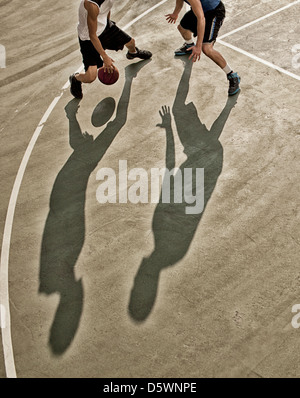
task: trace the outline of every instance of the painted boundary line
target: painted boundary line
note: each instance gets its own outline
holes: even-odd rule
[[[14,216],[18,197],[24,174],[34,147],[41,133],[44,126],[53,110],[63,95],[65,90],[69,87],[69,82],[66,82],[64,86],[62,87],[60,95],[54,99],[46,111],[38,125],[28,145],[17,173],[10,198],[5,222],[1,253],[0,268],[0,308],[2,308],[1,317],[5,314],[5,320],[3,320],[3,328],[1,323],[2,341],[6,374],[7,378],[17,378],[14,357],[11,334],[11,323],[9,297],[9,288],[8,275],[10,248]],[[122,28],[125,30],[154,10],[168,1],[169,0],[162,0],[154,6],[145,11]],[[82,66],[78,70],[78,71],[82,71]]]
[[[0,304],[5,310],[5,318],[4,327],[1,327],[3,348],[5,365],[7,377],[12,378],[16,378],[16,372],[15,368],[12,344],[11,333],[10,307],[9,302],[8,274],[8,270],[10,247],[14,215],[18,196],[21,185],[28,162],[34,147],[46,121],[63,94],[63,92],[54,99],[41,120],[32,137],[25,152],[16,177],[13,187],[8,207],[5,224],[2,244],[0,270]]]
[[[229,48],[246,56],[269,67],[282,73],[288,75],[288,76],[300,81],[300,75],[295,74],[284,69],[272,63],[254,55],[248,52],[230,44],[225,42],[222,40],[218,40],[218,44],[219,43]]]
[[[297,0],[285,6],[280,8],[280,9],[274,11],[248,23],[223,35],[222,35],[218,38],[221,40],[228,36],[229,36],[246,28],[262,21],[270,17],[287,9],[295,5],[300,3],[300,0]]]
[[[300,76],[276,65],[272,63],[250,53],[240,48],[230,44],[222,40],[223,39],[246,28],[251,26],[285,10],[297,4],[300,4],[300,0],[298,0],[283,7],[257,19],[223,35],[217,38],[217,42],[221,44],[252,59],[256,61],[282,73],[299,81],[300,81]]]

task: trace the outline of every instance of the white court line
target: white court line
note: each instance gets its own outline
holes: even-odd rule
[[[248,52],[230,44],[225,42],[221,40],[218,40],[218,44],[219,43],[236,51],[248,57],[265,65],[282,73],[288,75],[288,76],[300,81],[300,76],[291,72],[288,71],[274,64],[256,56]]]
[[[225,34],[219,37],[220,40],[224,39],[224,38],[229,36],[246,28],[264,20],[270,17],[287,9],[295,5],[300,3],[300,0],[298,0],[281,8],[263,16],[244,25]]]
[[[14,214],[17,200],[21,184],[24,176],[25,170],[34,147],[46,121],[63,94],[63,91],[59,96],[55,98],[44,115],[33,135],[31,139],[24,155],[16,177],[10,199],[5,223],[1,255],[0,278],[0,304],[5,310],[5,327],[2,328],[2,339],[4,356],[7,378],[16,378],[16,373],[14,359],[11,336],[11,329],[10,310],[9,299],[8,276],[8,270],[10,247]]]
[[[63,95],[65,89],[69,88],[69,82],[66,82],[61,90],[61,94],[54,99],[43,116],[36,129],[29,143],[17,173],[10,198],[5,222],[2,246],[0,266],[0,303],[2,309],[1,316],[5,313],[5,327],[1,327],[4,358],[6,373],[7,378],[17,378],[14,357],[11,334],[11,323],[9,297],[9,289],[8,274],[10,247],[13,223],[17,200],[26,168],[35,145],[47,120],[55,107]],[[125,30],[164,3],[169,0],[163,0],[158,3],[134,19],[123,28]],[[82,71],[82,66],[78,69]]]
[[[154,6],[150,8],[143,13],[139,15],[139,16],[134,19],[129,23],[122,28],[124,30],[128,29],[130,27],[136,22],[154,10],[168,1],[169,0],[162,0]]]
[[[297,4],[300,4],[300,0],[298,0],[270,13],[242,26],[227,33],[217,38],[217,42],[227,47],[248,57],[267,66],[284,74],[288,75],[288,76],[300,81],[300,76],[276,65],[272,63],[254,55],[240,48],[230,44],[222,40],[222,39],[242,30],[276,14],[285,10]]]

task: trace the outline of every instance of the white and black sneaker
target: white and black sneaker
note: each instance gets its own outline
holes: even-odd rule
[[[143,60],[146,60],[151,58],[152,57],[152,53],[149,51],[145,50],[141,50],[136,47],[136,53],[131,53],[128,51],[126,55],[127,59],[131,59],[130,60],[135,58],[139,58]]]
[[[73,74],[69,77],[70,87],[70,91],[73,96],[78,99],[82,99],[83,98],[82,87],[82,83],[76,79],[75,74]]]
[[[239,75],[235,72],[235,73],[232,72],[227,75],[227,78],[229,82],[229,86],[228,95],[231,96],[237,94],[240,90],[240,86],[239,86],[241,79]]]
[[[192,52],[187,50],[189,49],[195,45],[194,43],[189,44],[185,43],[184,42],[183,46],[176,50],[175,51],[175,55],[177,56],[181,56],[189,54],[192,54],[190,53]]]

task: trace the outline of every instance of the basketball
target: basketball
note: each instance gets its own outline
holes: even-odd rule
[[[112,73],[109,73],[104,71],[104,67],[100,67],[98,71],[98,77],[100,81],[101,82],[106,85],[111,85],[115,83],[116,83],[119,78],[119,72],[117,68],[115,66]]]

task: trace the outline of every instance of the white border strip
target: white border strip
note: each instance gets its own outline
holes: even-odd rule
[[[220,40],[224,39],[224,38],[229,36],[246,28],[264,20],[270,17],[287,9],[295,5],[300,3],[300,0],[298,0],[270,13],[242,26],[227,33],[219,37]]]
[[[54,99],[43,116],[36,129],[29,143],[19,168],[13,187],[8,207],[5,223],[2,245],[0,268],[0,307],[2,304],[1,319],[5,312],[5,321],[3,326],[1,323],[2,340],[6,373],[8,378],[17,378],[14,358],[11,334],[11,323],[9,297],[9,282],[8,275],[10,248],[14,216],[18,197],[25,171],[31,154],[44,126],[53,110],[63,95],[65,89],[69,88],[69,82],[67,81],[61,90],[61,94]],[[167,2],[169,0],[162,0],[157,4],[138,16],[121,29],[125,30],[154,10],[158,7]],[[79,70],[82,70],[82,65]]]

